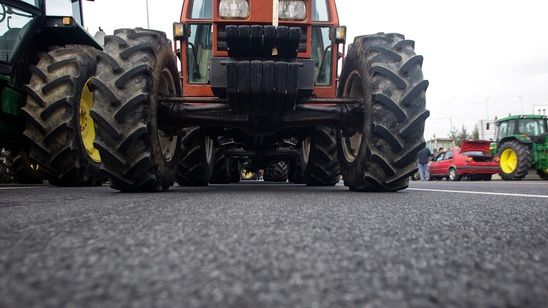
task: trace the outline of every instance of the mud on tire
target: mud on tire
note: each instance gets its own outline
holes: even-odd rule
[[[88,80],[95,75],[97,62],[96,57],[98,51],[91,47],[76,45],[68,45],[64,47],[57,47],[46,53],[40,53],[38,64],[30,66],[31,76],[30,82],[22,88],[27,94],[26,106],[22,110],[27,119],[27,126],[23,134],[31,141],[30,159],[40,165],[39,173],[53,184],[60,186],[76,186],[101,185],[103,178],[100,173],[100,159],[99,152],[94,148],[92,143],[95,135],[93,122],[89,114],[92,103],[91,92],[88,87]]]
[[[161,130],[157,117],[159,104],[157,99],[159,95],[181,95],[181,89],[175,57],[165,33],[137,28],[138,29],[120,29],[105,38],[104,52],[100,53],[97,69],[98,73],[91,83],[94,91],[94,107],[91,114],[95,122],[97,134],[95,145],[100,151],[102,160],[101,168],[109,177],[113,188],[123,191],[165,191],[173,184],[180,147],[180,137],[177,131]]]
[[[379,34],[357,37],[350,47],[341,74],[337,97],[350,97],[361,98],[364,113],[363,125],[356,134],[339,132],[338,137],[339,157],[342,175],[346,186],[355,191],[395,191],[407,188],[409,184],[409,178],[416,170],[416,163],[419,150],[425,146],[423,134],[425,121],[429,114],[425,107],[425,92],[429,81],[423,80],[422,67],[423,57],[415,54],[413,41],[406,40],[402,34]]]

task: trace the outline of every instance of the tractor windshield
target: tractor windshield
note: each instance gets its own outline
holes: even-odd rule
[[[209,0],[194,0],[190,3],[187,17],[191,20],[188,24],[189,36],[186,41],[187,57],[186,73],[190,84],[207,84],[209,77],[209,61],[213,53],[214,29],[213,23],[217,22],[213,15],[214,10],[213,5],[220,2]],[[332,32],[331,15],[327,0],[312,0],[311,32],[307,34],[311,37],[310,55],[314,60],[315,68],[314,83],[319,86],[328,86],[332,84],[333,58],[334,43],[331,41],[330,34]],[[224,35],[219,35],[227,22],[227,20],[220,20],[221,25],[217,28],[218,36],[224,38]],[[226,50],[226,43],[217,42],[217,48]],[[235,19],[234,23],[245,23],[245,21]],[[300,52],[306,51],[306,47],[304,47]]]
[[[312,56],[315,61],[315,76],[314,80],[317,85],[328,85],[331,83],[332,57],[333,44],[330,39],[331,24],[329,23],[330,19],[330,14],[328,9],[327,0],[314,0],[312,4],[312,19],[313,23],[312,32],[312,51],[311,49]]]
[[[542,119],[520,119],[520,123],[518,129],[519,129],[519,133],[528,135],[529,136],[537,136],[541,135],[545,133]]]
[[[539,136],[546,133],[545,127],[542,119],[530,119],[525,118],[521,119],[506,121],[500,123],[498,128],[497,141],[510,136],[521,135],[526,135],[530,137]]]
[[[44,13],[45,8],[40,6],[40,0],[24,0],[18,3],[13,1],[8,2],[0,0],[0,62],[13,62],[15,59],[14,55],[17,53],[18,48],[30,27],[31,21]],[[72,16],[75,9],[79,9],[79,2],[70,0],[48,0],[46,14],[53,16]]]
[[[0,13],[0,61],[5,62],[11,62],[19,44],[20,44],[25,33],[28,29],[27,25],[33,20],[34,16],[28,11],[5,4],[1,4]],[[25,1],[31,4],[35,5],[34,1]]]

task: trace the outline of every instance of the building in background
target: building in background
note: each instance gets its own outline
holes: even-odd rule
[[[493,120],[479,120],[478,124],[479,138],[481,140],[494,140],[495,138],[496,124],[496,119],[491,119]]]
[[[436,154],[438,150],[441,146],[442,147],[446,150],[455,148],[455,143],[453,139],[451,138],[437,138],[434,136],[433,138],[427,141],[426,146],[430,149],[432,153]]]

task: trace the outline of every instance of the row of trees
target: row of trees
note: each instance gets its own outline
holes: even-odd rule
[[[471,132],[468,131],[464,125],[463,125],[461,129],[459,131],[455,128],[452,129],[449,135],[449,137],[453,139],[456,145],[460,145],[464,140],[479,140],[480,135],[479,130],[477,124]]]

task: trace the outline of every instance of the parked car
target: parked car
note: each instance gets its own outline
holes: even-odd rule
[[[490,141],[480,140],[474,141],[463,141],[460,148],[448,150],[438,153],[429,164],[430,179],[441,179],[446,178],[451,181],[458,181],[463,178],[474,180],[482,180],[487,181],[491,180],[492,175],[500,172],[500,168],[499,157],[491,154],[490,149]]]

